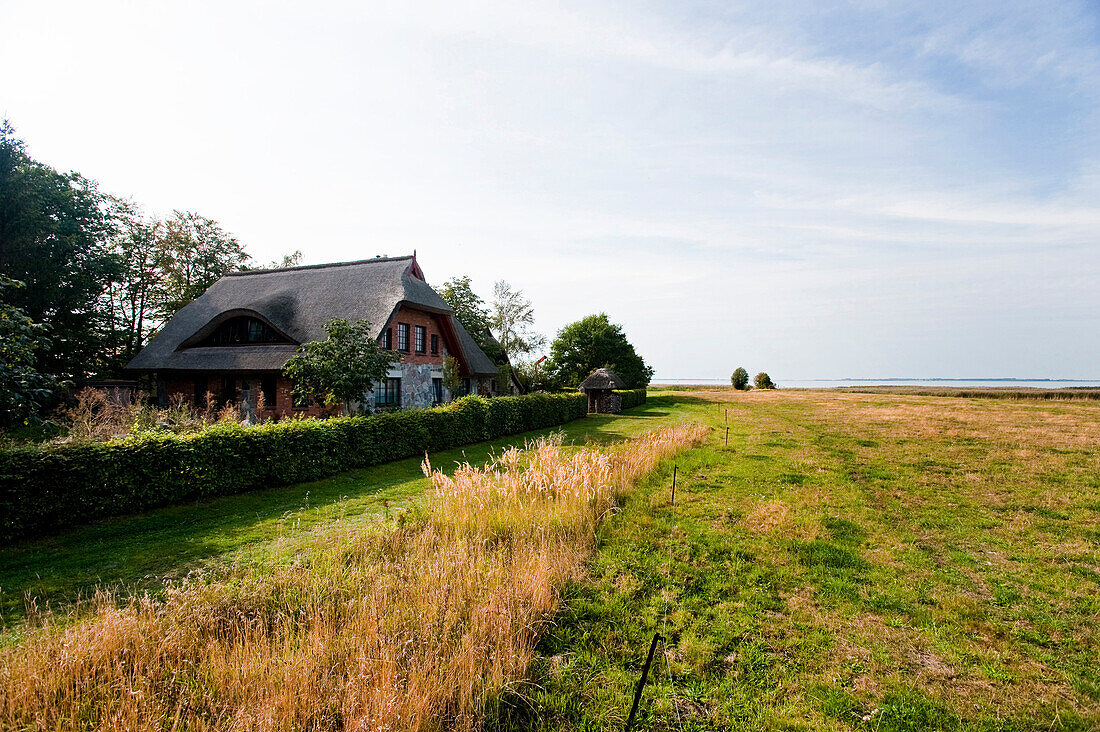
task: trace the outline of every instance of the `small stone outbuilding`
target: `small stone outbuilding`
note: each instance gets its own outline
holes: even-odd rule
[[[619,413],[622,409],[622,398],[613,391],[627,388],[625,382],[614,372],[607,368],[601,368],[592,372],[579,386],[579,391],[586,393],[588,400],[588,413]]]

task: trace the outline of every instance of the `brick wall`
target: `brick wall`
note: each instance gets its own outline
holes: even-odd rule
[[[242,397],[242,381],[249,380],[256,399],[261,391],[262,380],[265,374],[241,374],[211,373],[206,375],[207,391],[211,393],[218,409],[222,408],[227,401],[239,404]],[[275,404],[265,404],[265,409],[260,412],[258,416],[264,419],[291,416],[318,416],[340,413],[340,408],[329,408],[322,405],[312,404],[307,408],[296,408],[294,404],[291,380],[279,374],[276,378],[276,397]],[[190,405],[195,406],[195,385],[200,376],[191,374],[166,377],[165,382],[166,390],[169,401],[180,398]],[[233,381],[232,395],[223,391],[223,377]]]
[[[402,363],[419,365],[426,364],[440,366],[446,349],[442,330],[439,324],[437,315],[405,306],[401,306],[395,313],[386,327],[392,328],[392,350],[398,350],[398,341],[399,323],[405,323],[409,325],[409,350],[405,352],[399,351],[403,355]],[[425,353],[419,355],[415,349],[415,329],[417,325],[425,327]],[[433,334],[439,339],[439,354],[431,354],[431,338]]]

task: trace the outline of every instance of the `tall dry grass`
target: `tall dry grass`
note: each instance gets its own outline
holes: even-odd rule
[[[567,580],[582,578],[599,520],[631,484],[665,458],[704,438],[706,427],[667,428],[604,450],[563,448],[558,440],[540,440],[524,451],[509,450],[484,469],[463,465],[450,477],[424,466],[434,486],[422,510],[404,527],[384,530],[339,526],[305,543],[293,561],[263,570],[233,566],[215,574],[194,574],[159,597],[124,601],[102,593],[78,620],[46,615],[19,645],[0,650],[0,726],[18,729],[436,730],[476,728],[504,692],[522,682],[543,625],[557,608],[559,590]]]
[[[179,394],[173,395],[166,407],[161,408],[148,403],[144,395],[140,392],[127,402],[115,400],[99,389],[84,388],[74,395],[71,403],[59,409],[55,416],[64,429],[63,436],[53,439],[54,444],[73,442],[106,442],[148,432],[170,432],[180,434],[198,432],[218,422],[236,422],[240,420],[240,406],[228,403],[217,406],[213,393],[206,393],[206,409],[194,408]],[[263,397],[261,392],[257,412],[263,409]]]

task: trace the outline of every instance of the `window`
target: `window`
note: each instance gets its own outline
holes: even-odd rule
[[[266,409],[275,409],[277,405],[276,375],[268,375],[261,378],[261,392],[263,396],[264,404]]]
[[[392,328],[386,328],[381,337],[380,342],[382,348],[389,350],[393,348],[392,339]]]
[[[271,343],[288,343],[289,341],[261,320],[247,316],[238,316],[221,323],[215,330],[200,342],[198,346],[213,347],[264,344]]]
[[[375,403],[377,407],[399,407],[401,400],[401,378],[386,378],[380,382],[375,391]]]
[[[437,334],[432,334],[430,338],[431,346],[431,351],[432,355],[439,355],[439,338]]]
[[[433,378],[432,381],[433,399],[436,404],[441,404],[443,401],[443,386],[441,378]]]
[[[405,323],[398,323],[398,337],[397,350],[403,352],[409,352],[409,324]]]
[[[426,352],[426,327],[418,325],[414,327],[414,340],[416,353],[423,354]]]

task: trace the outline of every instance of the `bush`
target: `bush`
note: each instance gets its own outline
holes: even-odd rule
[[[767,373],[761,372],[754,377],[754,386],[758,389],[775,389],[776,385],[772,381]]]
[[[222,422],[198,433],[184,435],[148,433],[113,442],[14,448],[0,452],[0,541],[8,541],[86,522],[94,518],[141,511],[169,504],[318,479],[346,470],[360,468],[536,429],[558,425],[587,415],[587,400],[583,394],[558,395],[536,394],[489,399],[467,397],[438,408],[356,417],[280,421],[248,427]]]
[[[620,396],[622,401],[621,405],[624,410],[645,404],[647,392],[648,391],[644,388],[629,390],[615,390],[614,393]]]

